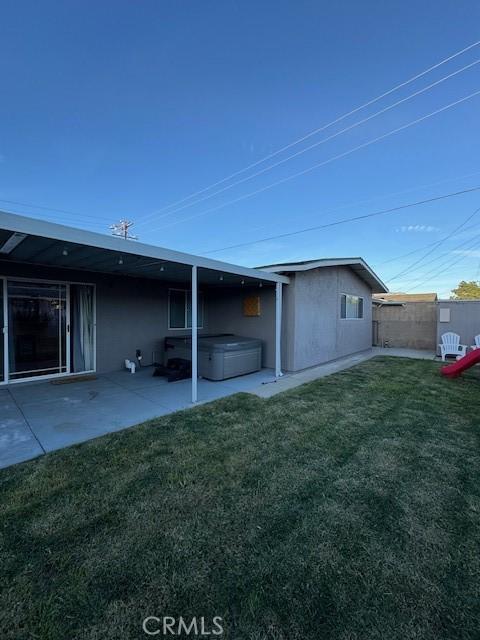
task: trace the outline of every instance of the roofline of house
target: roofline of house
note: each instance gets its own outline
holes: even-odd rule
[[[351,258],[329,258],[292,263],[281,263],[269,265],[265,265],[258,268],[263,270],[275,273],[285,273],[306,271],[318,268],[328,267],[345,266],[353,267],[358,266],[367,271],[372,281],[376,283],[376,287],[372,287],[377,293],[388,293],[388,288],[361,256]]]
[[[0,229],[34,236],[45,237],[54,240],[107,250],[120,251],[124,254],[144,257],[207,269],[274,282],[289,283],[289,278],[283,275],[254,268],[245,267],[212,259],[168,249],[163,247],[141,243],[136,241],[128,241],[116,236],[110,236],[99,233],[76,228],[7,212],[0,211]]]

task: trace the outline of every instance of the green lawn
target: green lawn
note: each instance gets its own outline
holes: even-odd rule
[[[244,393],[9,468],[0,473],[1,545],[0,639],[119,640],[165,636],[147,636],[141,629],[145,616],[223,617],[224,638],[306,640],[434,640],[480,638],[480,376],[477,370],[452,381],[440,378],[436,363],[395,358],[377,358],[351,369],[264,401]]]

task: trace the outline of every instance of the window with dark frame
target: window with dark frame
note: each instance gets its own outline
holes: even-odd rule
[[[349,294],[341,294],[341,304],[340,317],[343,319],[363,319],[363,297],[361,297]]]

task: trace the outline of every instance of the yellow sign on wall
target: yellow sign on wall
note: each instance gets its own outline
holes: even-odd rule
[[[243,312],[244,316],[251,317],[257,317],[261,315],[260,300],[260,296],[248,296],[244,298],[243,305]]]

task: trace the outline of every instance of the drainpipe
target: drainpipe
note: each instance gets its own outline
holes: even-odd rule
[[[191,331],[192,356],[191,361],[192,377],[191,381],[192,403],[197,403],[197,398],[198,366],[198,362],[197,358],[198,354],[197,348],[198,338],[198,321],[197,317],[198,313],[197,266],[192,266],[191,291],[192,326]]]
[[[283,375],[281,369],[281,335],[282,313],[282,283],[277,281],[276,285],[275,308],[275,374],[276,378],[280,378]]]

